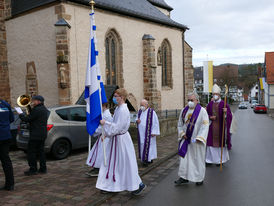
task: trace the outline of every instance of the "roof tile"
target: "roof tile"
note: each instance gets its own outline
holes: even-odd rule
[[[188,29],[188,27],[173,20],[163,13],[149,2],[148,0],[95,0],[97,8],[100,8],[129,16],[146,20],[184,30]],[[55,2],[58,2],[58,0],[12,0],[12,15],[15,16],[19,14],[23,13],[29,10],[45,5]],[[69,1],[81,4],[88,5],[90,0],[69,0]],[[162,0],[149,0],[151,1],[161,3],[159,2],[166,3]]]
[[[265,53],[265,57],[266,73],[266,79],[268,84],[274,84],[274,52],[267,52]]]

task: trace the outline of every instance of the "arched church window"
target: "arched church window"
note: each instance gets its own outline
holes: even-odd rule
[[[172,59],[171,48],[170,44],[168,40],[164,40],[162,43],[161,47],[162,53],[162,85],[163,87],[167,87],[172,88]]]
[[[119,36],[116,31],[112,29],[107,33],[105,41],[105,48],[106,68],[106,84],[109,85],[117,85],[121,87],[123,86],[123,82],[122,63],[122,45],[121,40]]]

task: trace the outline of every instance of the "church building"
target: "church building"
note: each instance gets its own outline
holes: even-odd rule
[[[90,16],[91,8],[88,0],[0,0],[0,45],[1,49],[0,56],[1,75],[0,82],[0,96],[10,101],[15,107],[17,97],[23,94],[39,94],[45,97],[47,106],[74,104],[81,95],[84,90],[90,31]],[[95,15],[98,56],[103,80],[106,86],[117,86],[125,88],[129,93],[129,100],[133,107],[137,110],[140,100],[145,97],[156,110],[180,109],[184,106],[187,93],[193,90],[192,48],[185,41],[185,33],[188,27],[171,19],[172,8],[163,0],[95,0]]]

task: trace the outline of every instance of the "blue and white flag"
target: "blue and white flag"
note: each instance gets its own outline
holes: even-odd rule
[[[98,127],[102,118],[102,104],[106,103],[107,99],[105,93],[104,86],[101,78],[99,65],[97,55],[98,57],[98,52],[96,49],[96,28],[94,18],[94,10],[90,15],[90,19],[91,27],[89,47],[88,58],[85,87],[85,92],[86,110],[87,114],[86,123],[87,130],[90,135],[92,135]]]

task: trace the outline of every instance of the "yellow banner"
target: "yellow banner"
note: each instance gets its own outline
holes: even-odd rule
[[[263,78],[259,78],[260,83],[260,87],[262,91],[264,89],[264,85]]]

